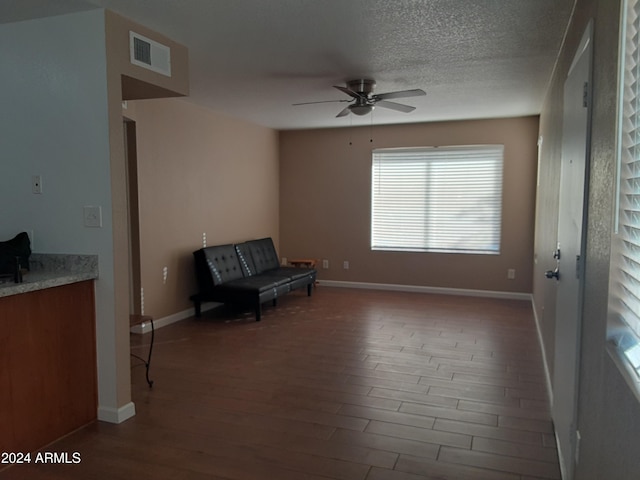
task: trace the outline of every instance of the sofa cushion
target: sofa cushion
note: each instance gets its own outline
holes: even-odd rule
[[[292,280],[305,278],[309,276],[313,275],[315,280],[316,270],[309,268],[287,267],[279,267],[279,268],[271,270],[264,272],[264,274],[269,275],[283,277],[287,277]]]
[[[213,285],[219,285],[237,279],[243,278],[243,273],[240,261],[233,244],[208,247],[201,249],[213,281]]]
[[[269,236],[268,238],[266,238],[245,242],[251,255],[255,269],[255,273],[261,273],[270,270],[277,269],[280,265],[279,259],[272,240]]]
[[[285,285],[289,283],[289,279],[282,277],[274,277],[263,275],[258,276],[246,277],[238,279],[232,280],[223,284],[219,288],[223,290],[228,289],[244,290],[248,291],[261,292]]]

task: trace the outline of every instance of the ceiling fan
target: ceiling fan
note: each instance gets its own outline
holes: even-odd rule
[[[334,86],[334,87],[353,98],[350,99],[297,103],[293,106],[322,103],[345,102],[352,103],[339,112],[336,117],[342,117],[351,113],[361,116],[369,113],[377,106],[405,113],[411,113],[416,107],[388,101],[389,99],[404,98],[427,95],[422,89],[405,90],[378,94],[372,94],[376,84],[374,80],[370,79],[357,79],[346,82],[346,87],[340,86]]]

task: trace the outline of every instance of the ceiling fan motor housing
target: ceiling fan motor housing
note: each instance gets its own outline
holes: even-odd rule
[[[355,99],[355,102],[347,108],[354,114],[361,116],[366,115],[374,109],[374,102],[371,101],[369,97],[376,85],[375,81],[370,79],[358,79],[354,80],[347,81],[347,88],[361,96]]]
[[[347,87],[354,92],[367,96],[372,93],[376,85],[375,81],[371,79],[356,79],[354,80],[347,81]]]

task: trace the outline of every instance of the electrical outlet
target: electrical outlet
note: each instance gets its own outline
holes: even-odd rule
[[[344,262],[343,260],[343,269],[349,269],[349,261],[345,260]]]
[[[329,260],[325,259],[323,259],[322,262],[322,268],[324,269],[328,269],[329,267]]]
[[[287,257],[282,257],[281,260],[281,265],[286,266],[288,264],[288,260]]]
[[[510,279],[515,279],[515,275],[516,273],[515,269],[508,269],[507,274],[507,278]]]

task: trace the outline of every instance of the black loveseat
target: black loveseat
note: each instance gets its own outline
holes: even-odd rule
[[[261,319],[262,304],[269,301],[276,305],[277,298],[293,290],[307,286],[307,295],[311,296],[317,273],[315,269],[288,267],[281,266],[271,237],[241,243],[206,247],[193,252],[195,263],[195,269],[199,292],[190,297],[194,304],[196,316],[201,316],[201,304],[208,301],[235,304],[249,305],[255,310],[256,322]]]

